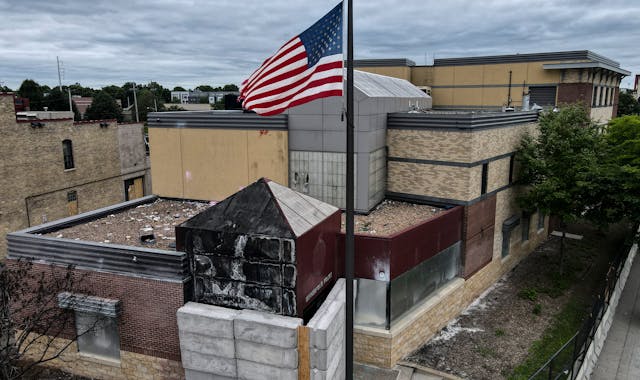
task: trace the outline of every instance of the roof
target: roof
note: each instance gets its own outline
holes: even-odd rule
[[[362,71],[354,70],[354,87],[365,94],[367,96],[372,98],[379,97],[410,98],[414,98],[418,97],[425,98],[429,98],[429,96],[407,80],[371,73]]]
[[[292,238],[299,237],[325,219],[340,209],[305,195],[269,180],[262,178],[257,181],[183,223],[179,227],[248,234],[274,236],[286,238]]]
[[[354,61],[354,67],[386,67],[407,66],[407,67],[416,65],[415,61],[405,58],[390,58],[386,59],[360,59]]]
[[[595,53],[588,50],[581,50],[579,51],[572,51],[550,52],[487,56],[467,57],[434,59],[434,66],[449,66],[464,65],[487,64],[513,63],[524,62],[557,61],[588,61],[599,62],[616,67],[620,67],[619,63],[615,61]]]
[[[600,68],[612,71],[627,77],[632,74],[629,71],[600,62],[591,62],[562,63],[552,64],[544,64],[542,68],[546,70],[567,69],[572,69],[595,68]]]

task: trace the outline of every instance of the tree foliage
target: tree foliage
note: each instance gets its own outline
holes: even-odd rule
[[[639,100],[635,98],[632,94],[625,92],[621,92],[619,95],[618,108],[617,112],[617,116],[634,115],[640,114],[640,104]]]
[[[69,111],[69,101],[67,92],[65,90],[61,91],[58,87],[54,87],[56,88],[51,89],[48,94],[45,98],[43,104],[47,107],[49,111]]]
[[[227,84],[222,87],[222,91],[238,91],[239,89],[237,85],[233,84]]]
[[[90,120],[111,119],[117,119],[118,121],[122,121],[122,110],[113,97],[106,91],[99,91],[93,98],[92,104],[87,109],[85,113],[85,117]]]
[[[590,218],[604,224],[613,223],[625,218],[637,224],[640,223],[640,116],[626,116],[618,118],[611,119],[604,135],[606,153],[604,158],[596,168],[595,173],[597,181],[592,193],[594,206],[589,211]]]
[[[174,87],[172,91],[186,91],[183,87],[179,86],[175,86],[177,87]]]
[[[599,163],[602,153],[602,139],[597,126],[590,119],[587,111],[582,105],[572,105],[555,112],[551,111],[541,114],[539,121],[540,131],[539,136],[524,136],[516,156],[520,166],[519,182],[527,186],[526,190],[517,200],[524,209],[531,210],[540,209],[546,213],[556,215],[565,223],[570,222],[580,217],[589,206],[594,180],[594,169]]]
[[[41,87],[38,83],[31,79],[25,79],[22,83],[18,91],[19,95],[24,98],[28,98],[29,100],[30,109],[35,111],[38,110],[42,110],[45,105],[44,102],[44,95],[43,91]]]

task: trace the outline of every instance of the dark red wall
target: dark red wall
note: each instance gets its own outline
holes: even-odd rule
[[[463,212],[463,207],[458,206],[442,213],[431,219],[390,236],[376,236],[361,234],[355,234],[355,277],[360,278],[383,280],[392,280],[460,240],[462,235],[461,231]],[[341,254],[344,258],[345,240],[345,235],[341,233],[338,241]],[[380,277],[380,271],[384,271],[384,278]]]
[[[557,105],[576,103],[577,102],[581,102],[589,109],[590,109],[592,101],[593,84],[589,83],[562,83],[558,85]]]
[[[304,309],[325,289],[334,283],[336,279],[342,277],[344,272],[344,257],[337,248],[337,237],[340,232],[341,220],[341,211],[338,211],[296,239],[296,264],[297,268],[296,283],[296,305],[297,315],[302,317]],[[307,300],[307,298],[312,291],[313,295]]]
[[[465,207],[464,212],[463,239],[463,274],[464,278],[468,278],[490,262],[493,256],[493,250],[496,204],[496,194],[489,197],[472,205]]]

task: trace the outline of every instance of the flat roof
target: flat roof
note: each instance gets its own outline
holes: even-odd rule
[[[612,66],[605,63],[599,62],[577,62],[575,63],[567,63],[547,64],[543,64],[543,69],[547,70],[568,69],[598,68],[609,70],[625,76],[631,75],[631,72],[628,71],[615,66]]]
[[[203,202],[163,199],[156,199],[155,201],[125,209],[101,217],[68,227],[51,231],[42,235],[50,237],[87,241],[109,244],[116,244],[166,250],[175,250],[175,226],[189,219],[209,207],[208,203]],[[142,242],[141,237],[153,235],[153,241]]]
[[[411,227],[422,223],[447,210],[446,209],[430,205],[417,204],[386,199],[367,215],[354,215],[354,233],[359,234],[382,236],[389,236],[405,230]],[[342,216],[342,232],[345,232],[345,213]]]
[[[506,127],[521,124],[535,122],[538,120],[538,111],[518,111],[510,112],[488,111],[461,111],[428,110],[420,112],[406,112],[392,113],[388,114],[388,118],[387,129],[426,129],[460,131],[468,131]]]
[[[619,67],[620,63],[588,50],[581,50],[577,51],[570,51],[550,52],[515,54],[469,57],[434,59],[434,66],[476,65],[477,64],[491,64],[508,63],[546,61],[579,61],[577,60],[600,62],[615,67]]]

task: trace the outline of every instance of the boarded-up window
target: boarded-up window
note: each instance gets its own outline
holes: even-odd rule
[[[536,104],[540,106],[556,106],[556,86],[539,86],[537,87],[530,87],[530,100],[531,104]]]
[[[78,213],[78,202],[77,193],[74,189],[74,191],[70,191],[67,193],[68,211],[68,215],[70,216],[79,214]]]

